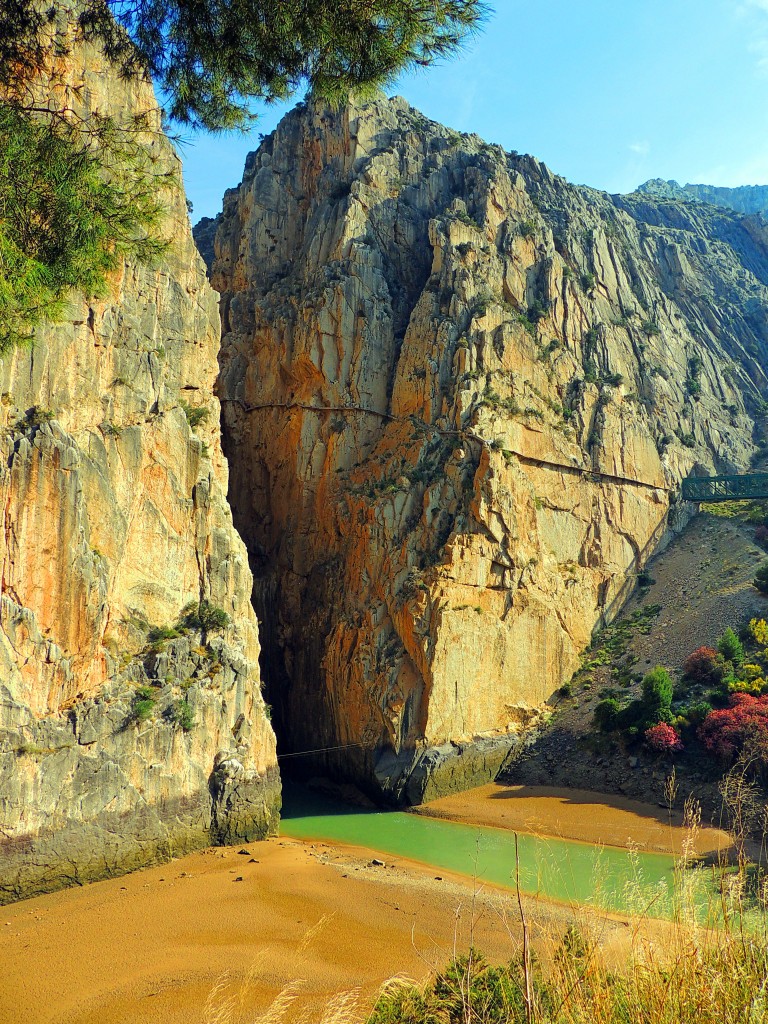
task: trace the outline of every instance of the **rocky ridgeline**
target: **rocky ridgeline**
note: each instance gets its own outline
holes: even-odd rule
[[[680,478],[692,471],[744,470],[753,454],[753,416],[761,409],[768,338],[768,235],[763,221],[699,204],[677,204],[648,195],[617,197],[570,185],[536,161],[448,130],[394,98],[336,112],[300,104],[248,159],[242,185],[227,192],[217,228],[211,283],[221,292],[222,338],[220,388],[234,519],[249,548],[269,686],[278,728],[293,751],[343,747],[315,757],[311,767],[336,773],[388,798],[411,801],[487,779],[536,724],[547,697],[571,675],[595,625],[615,615],[647,557],[688,514],[674,499]]]
[[[661,199],[668,199],[676,202],[697,201],[727,208],[743,214],[760,214],[764,217],[768,216],[768,185],[757,185],[733,187],[724,187],[689,183],[682,186],[675,180],[652,179],[637,188],[636,192],[640,194],[650,194]]]
[[[180,179],[178,162],[154,115],[143,142],[156,156],[159,187],[167,189],[167,216],[162,230],[172,246],[154,270],[128,265],[110,280],[110,295],[96,302],[73,299],[70,323],[41,331],[32,348],[11,352],[0,361],[0,461],[2,602],[0,606],[0,901],[128,870],[215,841],[255,837],[276,826],[280,797],[274,738],[260,691],[258,630],[250,602],[251,574],[226,501],[227,469],[219,442],[219,404],[213,396],[220,332],[217,304],[191,236],[182,189],[167,186],[166,171]],[[124,117],[156,107],[150,88],[121,80],[93,50],[78,50],[56,70],[49,87],[60,102]],[[196,608],[223,610],[212,630],[190,612],[179,630],[170,630],[189,604]],[[142,704],[136,689],[149,687]]]

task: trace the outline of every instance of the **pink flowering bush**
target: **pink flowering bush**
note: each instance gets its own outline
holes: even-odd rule
[[[682,750],[683,746],[680,735],[675,728],[664,722],[659,723],[647,729],[644,734],[646,742],[650,749],[658,753],[673,753]]]
[[[698,736],[705,748],[723,761],[731,761],[747,746],[764,764],[768,763],[768,696],[755,696],[745,693],[733,693],[728,708],[710,712],[698,730]]]

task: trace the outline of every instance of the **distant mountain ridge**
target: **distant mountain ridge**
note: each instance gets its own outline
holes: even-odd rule
[[[768,185],[748,185],[730,188],[699,184],[686,184],[681,186],[677,181],[657,178],[646,181],[636,189],[636,193],[652,195],[657,198],[666,198],[676,200],[693,200],[727,208],[743,214],[762,214],[768,216]]]

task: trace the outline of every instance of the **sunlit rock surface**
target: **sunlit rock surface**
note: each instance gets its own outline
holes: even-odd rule
[[[150,110],[150,128],[140,140],[157,159],[158,185],[168,202],[162,232],[172,245],[153,269],[128,265],[110,279],[107,298],[89,303],[74,295],[68,323],[40,331],[33,346],[0,359],[1,422],[0,505],[0,901],[135,868],[207,843],[253,837],[275,828],[280,799],[274,738],[260,690],[258,629],[250,603],[251,572],[226,501],[227,471],[219,440],[219,404],[213,395],[220,335],[217,301],[191,237],[183,190],[164,175],[180,180],[178,160],[162,133],[151,88],[120,79],[93,49],[77,49],[58,65],[41,91],[64,105],[111,114],[120,121]],[[174,626],[185,606],[202,599],[227,613],[229,626],[206,634],[188,628],[175,638],[149,645],[150,629]],[[136,716],[136,688],[151,686],[152,713],[142,722]]]
[[[532,158],[517,156],[429,121],[399,98],[335,112],[300,104],[248,159],[242,185],[227,192],[216,236],[212,282],[222,295],[221,395],[234,519],[250,550],[271,703],[289,751],[337,748],[302,761],[395,799],[412,801],[488,778],[539,719],[544,700],[571,675],[595,625],[615,615],[649,554],[687,513],[673,498],[681,477],[690,472],[744,469],[753,451],[753,418],[765,379],[768,261],[765,224],[709,207],[660,203],[652,196],[615,197],[570,185]]]

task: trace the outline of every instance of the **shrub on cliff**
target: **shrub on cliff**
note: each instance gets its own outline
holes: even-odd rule
[[[149,686],[141,686],[136,689],[133,700],[131,712],[131,716],[134,721],[140,724],[148,720],[153,716],[156,703],[154,691]]]
[[[662,666],[657,666],[645,675],[642,684],[642,709],[644,721],[636,723],[643,728],[648,728],[652,725],[659,722],[669,722],[671,718],[671,707],[673,692],[673,682],[667,670]]]
[[[194,712],[189,702],[185,697],[174,702],[169,708],[166,717],[172,724],[180,728],[185,732],[190,731],[195,724],[196,720]]]
[[[758,568],[753,581],[753,585],[762,593],[768,593],[768,561],[764,561]]]
[[[710,713],[698,730],[698,736],[706,749],[725,762],[731,762],[744,751],[753,757],[765,768],[768,764],[768,695],[756,697],[745,693],[734,693],[727,708]]]
[[[657,753],[671,754],[684,749],[679,733],[670,725],[664,722],[660,722],[644,731],[645,741],[651,750]]]
[[[90,297],[106,293],[107,277],[128,256],[140,262],[151,262],[164,250],[165,244],[156,237],[162,204],[161,191],[164,177],[153,169],[149,157],[118,131],[109,119],[94,119],[91,139],[86,139],[65,119],[44,120],[32,118],[5,101],[0,102],[0,353],[29,338],[43,320],[58,320],[65,314],[67,293],[78,288]]]
[[[194,602],[186,606],[182,611],[180,625],[186,629],[199,631],[205,635],[211,633],[220,632],[227,628],[230,622],[230,617],[224,610],[214,605],[206,599],[199,602]]]
[[[727,627],[718,642],[718,650],[724,659],[736,666],[742,665],[744,658],[744,649],[742,644],[731,627]]]
[[[683,672],[685,676],[691,683],[699,685],[715,685],[721,680],[723,673],[722,665],[718,663],[718,652],[713,648],[706,646],[701,646],[691,653],[683,663]]]

